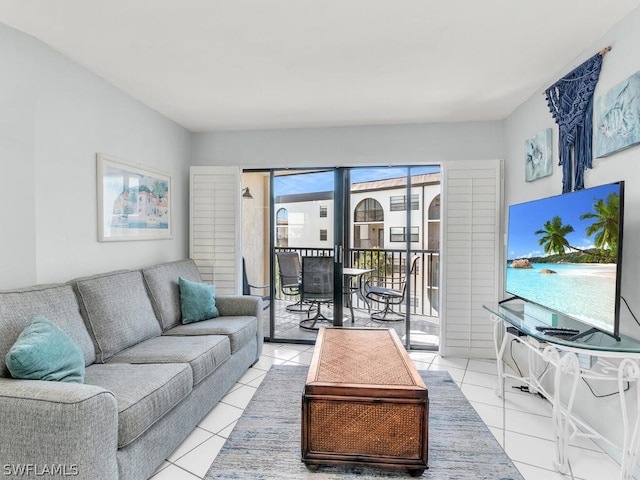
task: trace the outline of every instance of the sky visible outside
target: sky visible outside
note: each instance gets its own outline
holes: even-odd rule
[[[570,193],[510,206],[509,211],[508,238],[508,260],[538,256],[545,256],[543,248],[538,242],[542,235],[535,235],[535,231],[544,229],[544,222],[551,221],[554,216],[560,216],[563,225],[571,225],[575,230],[565,237],[570,245],[580,248],[590,248],[594,246],[594,239],[585,235],[585,229],[595,221],[594,219],[580,220],[580,215],[590,212],[595,212],[593,206],[599,198],[605,200],[611,192],[619,193],[619,184],[609,184],[603,186],[586,189]]]
[[[331,169],[324,172],[320,172],[293,174],[278,176],[274,179],[274,196],[316,192],[334,191],[334,170]],[[406,177],[407,171],[407,167],[386,167],[368,168],[352,168],[350,171],[352,183],[358,183],[391,178]],[[441,169],[437,166],[422,166],[418,167],[411,167],[411,171],[412,175],[428,173],[439,172]]]

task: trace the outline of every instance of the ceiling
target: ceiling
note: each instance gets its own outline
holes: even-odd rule
[[[0,22],[37,38],[179,124],[194,132],[222,130],[501,120],[510,114],[516,107],[557,79],[572,62],[640,3],[636,0],[357,0],[0,0]]]

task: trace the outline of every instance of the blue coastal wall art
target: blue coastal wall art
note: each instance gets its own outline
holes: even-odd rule
[[[596,157],[604,157],[619,151],[640,143],[640,71],[636,73],[594,100],[594,140]]]
[[[551,142],[552,132],[551,127],[540,132],[533,137],[525,140],[525,181],[530,182],[552,174],[552,147]]]

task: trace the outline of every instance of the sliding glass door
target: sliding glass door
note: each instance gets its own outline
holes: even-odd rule
[[[406,346],[434,349],[438,348],[439,326],[437,310],[439,250],[439,215],[440,175],[438,167],[407,167],[351,168],[348,200],[352,213],[349,227],[349,257],[352,265],[372,270],[361,294],[353,298],[359,312],[366,310],[368,317],[357,321],[369,327],[387,327],[395,330]]]
[[[265,337],[274,341],[314,342],[318,326],[394,328],[405,345],[417,348],[437,348],[439,336],[438,302],[440,219],[440,173],[438,167],[363,167],[304,170],[287,169],[244,173],[243,182],[254,198],[243,198],[243,250],[250,278],[257,278],[270,287],[269,325],[265,329]],[[302,268],[305,257],[333,257],[333,298],[314,301],[303,291]]]
[[[342,223],[335,220],[343,217],[340,213],[341,202],[336,200],[339,189],[336,181],[338,169],[302,170],[287,170],[271,171],[273,226],[273,239],[271,251],[274,274],[274,338],[289,341],[314,341],[320,326],[342,325],[341,268],[341,248],[343,232]],[[318,272],[318,265],[321,261],[315,257],[330,257],[334,262],[324,262],[324,272]],[[303,282],[303,269],[306,278]]]

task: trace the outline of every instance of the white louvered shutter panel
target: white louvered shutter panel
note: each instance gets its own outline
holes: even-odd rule
[[[239,274],[241,267],[240,236],[241,229],[240,218],[240,197],[241,173],[238,167],[190,167],[190,256],[197,265],[203,280],[216,286],[216,294],[241,294],[241,279]]]
[[[493,327],[487,311],[482,308],[484,304],[497,304],[502,280],[500,250],[502,179],[502,160],[489,161],[448,162],[443,167],[443,231],[442,266],[441,353],[445,355],[478,358],[496,358],[493,343]]]

